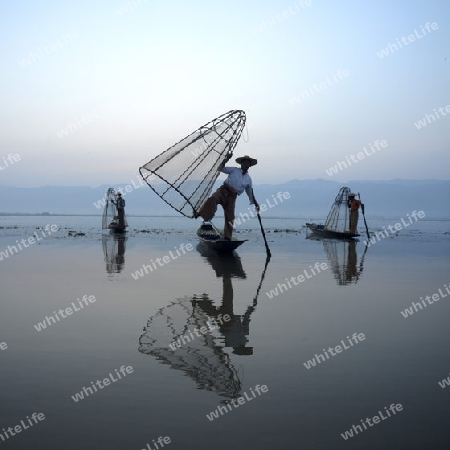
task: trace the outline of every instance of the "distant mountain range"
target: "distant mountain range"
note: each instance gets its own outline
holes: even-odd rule
[[[362,201],[365,205],[366,217],[376,219],[387,219],[403,217],[415,210],[425,212],[426,218],[435,220],[450,219],[450,181],[420,180],[358,181],[343,183],[328,180],[319,179],[315,180],[293,180],[286,183],[273,185],[267,184],[255,185],[254,190],[258,203],[266,205],[266,210],[261,214],[272,217],[295,217],[309,219],[325,219],[341,186],[348,186],[356,193],[360,192]],[[1,186],[1,194],[0,214],[40,214],[45,213],[54,214],[101,215],[103,211],[102,201],[109,186],[91,187],[83,187],[51,186],[35,188],[24,188]],[[179,215],[154,193],[147,185],[136,180],[131,183],[115,185],[116,190],[121,187],[126,201],[126,212],[129,216],[136,215]],[[236,214],[248,212],[249,202],[245,193],[237,199]]]

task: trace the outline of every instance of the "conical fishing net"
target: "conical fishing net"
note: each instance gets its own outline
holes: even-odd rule
[[[141,175],[153,191],[174,209],[187,217],[193,217],[196,212],[200,210],[210,193],[219,174],[218,170],[227,154],[233,151],[240,137],[246,121],[245,112],[240,110],[232,110],[204,125],[150,161],[139,169]]]
[[[114,188],[110,187],[108,190],[105,197],[105,205],[102,220],[102,229],[113,229],[118,228],[119,221],[117,207],[113,202],[116,202],[117,200],[116,194]],[[124,212],[124,224],[126,228],[128,225],[125,214]]]
[[[348,187],[344,187],[340,189],[340,190],[329,213],[325,223],[324,229],[339,232],[349,232],[349,222],[350,212],[348,206],[348,195],[351,191]]]

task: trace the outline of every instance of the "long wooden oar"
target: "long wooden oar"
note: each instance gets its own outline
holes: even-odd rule
[[[261,230],[265,245],[268,259],[269,258],[271,258],[271,254],[266,238],[264,229],[262,223],[260,215],[258,211],[257,210],[257,215],[259,222]],[[253,188],[252,189],[252,195],[255,202],[256,203],[257,203],[256,199],[254,195]]]
[[[361,203],[361,208],[363,216],[365,226],[368,239],[370,239],[370,236],[366,220],[365,215],[364,206],[365,205]],[[358,196],[361,201],[360,193],[358,193]]]

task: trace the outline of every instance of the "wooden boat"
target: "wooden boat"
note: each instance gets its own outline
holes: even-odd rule
[[[110,225],[110,233],[113,234],[122,234],[126,233],[127,230],[124,228],[120,228],[116,223],[112,222]]]
[[[361,235],[355,234],[350,233],[350,214],[348,206],[348,194],[352,191],[347,187],[340,188],[340,190],[333,204],[324,224],[306,223],[307,228],[312,231],[316,235],[332,238],[345,239],[353,239]]]
[[[342,232],[325,229],[325,225],[323,225],[312,223],[306,223],[306,225],[310,230],[316,234],[325,236],[326,237],[344,239],[353,239],[361,235],[358,234],[352,234],[348,232]]]
[[[224,240],[223,235],[213,224],[209,222],[204,222],[199,228],[196,233],[201,243],[210,248],[220,253],[229,253],[233,252],[236,248],[243,244],[247,240],[238,240],[234,238],[231,240]]]

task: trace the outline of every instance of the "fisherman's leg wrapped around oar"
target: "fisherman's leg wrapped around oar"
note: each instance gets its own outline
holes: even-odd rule
[[[233,230],[235,204],[237,195],[236,191],[232,188],[226,185],[221,185],[216,191],[205,203],[199,213],[202,218],[207,221],[211,220],[216,212],[218,204],[222,205],[225,217],[224,236],[225,239],[231,239]]]

